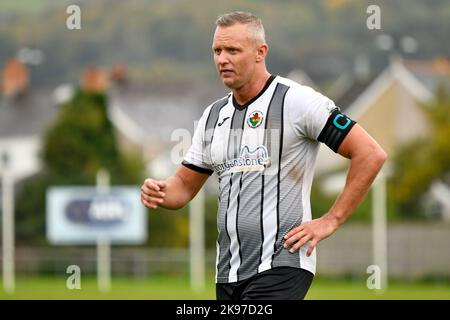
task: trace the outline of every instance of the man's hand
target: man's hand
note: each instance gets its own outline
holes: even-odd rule
[[[164,180],[146,179],[141,187],[141,202],[147,207],[153,209],[160,207],[172,210],[177,210],[184,207],[197,193],[208,179],[209,175],[204,173],[200,173],[184,166],[185,165],[180,165],[177,171],[171,176]]]
[[[148,178],[146,179],[141,187],[141,200],[144,205],[149,208],[156,209],[158,205],[164,202],[166,185],[166,181],[160,181]]]
[[[321,217],[305,223],[289,231],[284,237],[285,242],[284,244],[284,248],[288,248],[291,247],[289,251],[292,253],[296,252],[299,249],[309,241],[310,241],[309,246],[307,252],[307,256],[310,256],[318,243],[332,234],[338,228],[339,224],[337,219],[329,215],[325,215]]]
[[[311,254],[318,243],[332,234],[343,223],[362,200],[368,191],[377,174],[386,160],[387,156],[384,151],[368,133],[357,124],[356,124],[343,141],[338,150],[339,154],[350,159],[350,168],[347,174],[346,184],[343,191],[338,197],[329,212],[320,218],[315,219],[289,231],[284,238],[285,242],[285,248],[292,246],[290,252],[294,252],[310,241],[309,247],[307,251],[307,257]]]

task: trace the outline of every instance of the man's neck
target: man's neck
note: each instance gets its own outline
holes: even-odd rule
[[[258,76],[256,80],[251,81],[242,87],[238,89],[233,90],[233,95],[236,101],[241,105],[243,105],[255,97],[263,88],[271,75],[266,70],[262,76]]]

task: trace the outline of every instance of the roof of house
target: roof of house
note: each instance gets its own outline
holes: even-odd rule
[[[314,82],[304,70],[300,69],[294,69],[287,75],[287,79],[288,78],[299,83],[299,84],[308,86],[316,90],[320,89],[319,88],[318,85]]]
[[[439,83],[443,83],[446,87],[449,81],[450,69],[448,73],[442,66],[438,68],[434,62],[424,61],[416,61],[414,62],[401,60],[397,60],[392,62],[389,66],[358,95],[348,105],[346,110],[348,114],[357,120],[366,110],[371,104],[371,102],[378,98],[394,81],[399,81],[406,90],[419,101],[426,102],[432,97]]]
[[[403,66],[424,86],[430,91],[434,92],[439,85],[443,85],[445,88],[450,89],[450,61],[442,59],[437,60],[431,61],[407,60],[403,61]]]
[[[8,98],[0,95],[0,138],[24,137],[40,135],[44,131],[56,116],[58,109],[52,100],[52,96],[50,90],[29,90],[18,96]]]
[[[174,130],[179,128],[186,129],[193,133],[194,127],[194,122],[199,120],[205,108],[214,101],[227,94],[227,90],[219,83],[213,83],[206,86],[198,87],[194,85],[187,84],[169,87],[158,87],[142,84],[132,84],[128,83],[117,87],[112,87],[109,92],[109,107],[110,117],[115,126],[135,142],[140,143],[149,137],[169,141]]]
[[[344,113],[348,107],[369,87],[373,80],[373,78],[369,79],[356,79],[350,82],[350,85],[334,99],[335,104],[341,109]]]
[[[346,77],[344,86],[334,98],[335,104],[340,107],[342,111],[354,111],[356,105],[362,105],[357,101],[362,101],[367,102],[367,99],[362,99],[371,95],[372,98],[378,94],[394,79],[398,80],[404,84],[419,100],[424,101],[433,94],[439,85],[443,85],[446,88],[450,89],[450,63],[446,60],[425,61],[415,60],[398,60],[393,62],[376,78],[372,77],[361,79],[354,77]]]

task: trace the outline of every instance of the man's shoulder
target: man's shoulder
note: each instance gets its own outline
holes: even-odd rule
[[[231,95],[231,93],[228,93],[227,95],[220,98],[216,100],[208,106],[208,108],[211,107],[219,106],[223,106],[227,104]]]
[[[306,85],[301,84],[291,79],[278,76],[277,79],[278,83],[279,83],[288,87],[289,87],[287,98],[296,100],[297,99],[306,99],[314,95],[319,94],[319,93],[312,88]]]
[[[227,95],[218,99],[211,103],[205,108],[204,108],[202,113],[202,117],[208,117],[212,110],[215,109],[219,109],[226,105],[228,102],[231,94],[227,94]]]

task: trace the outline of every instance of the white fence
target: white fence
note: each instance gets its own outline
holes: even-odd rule
[[[441,277],[450,278],[450,224],[396,224],[388,226],[388,272],[390,277],[409,279],[429,277]],[[370,225],[356,224],[345,224],[333,235],[319,244],[318,253],[317,274],[328,276],[362,276],[366,274],[367,267],[373,264],[372,243],[372,230]],[[180,273],[189,273],[189,249],[156,249],[141,247],[122,247],[118,246],[112,248],[112,275],[133,275],[137,277],[145,277],[155,273],[163,272]],[[18,274],[58,274],[65,275],[66,269],[69,265],[78,265],[84,273],[96,273],[96,247],[17,247],[16,252],[16,270]],[[214,250],[206,250],[206,272],[213,275],[215,271],[215,259],[216,255]]]

